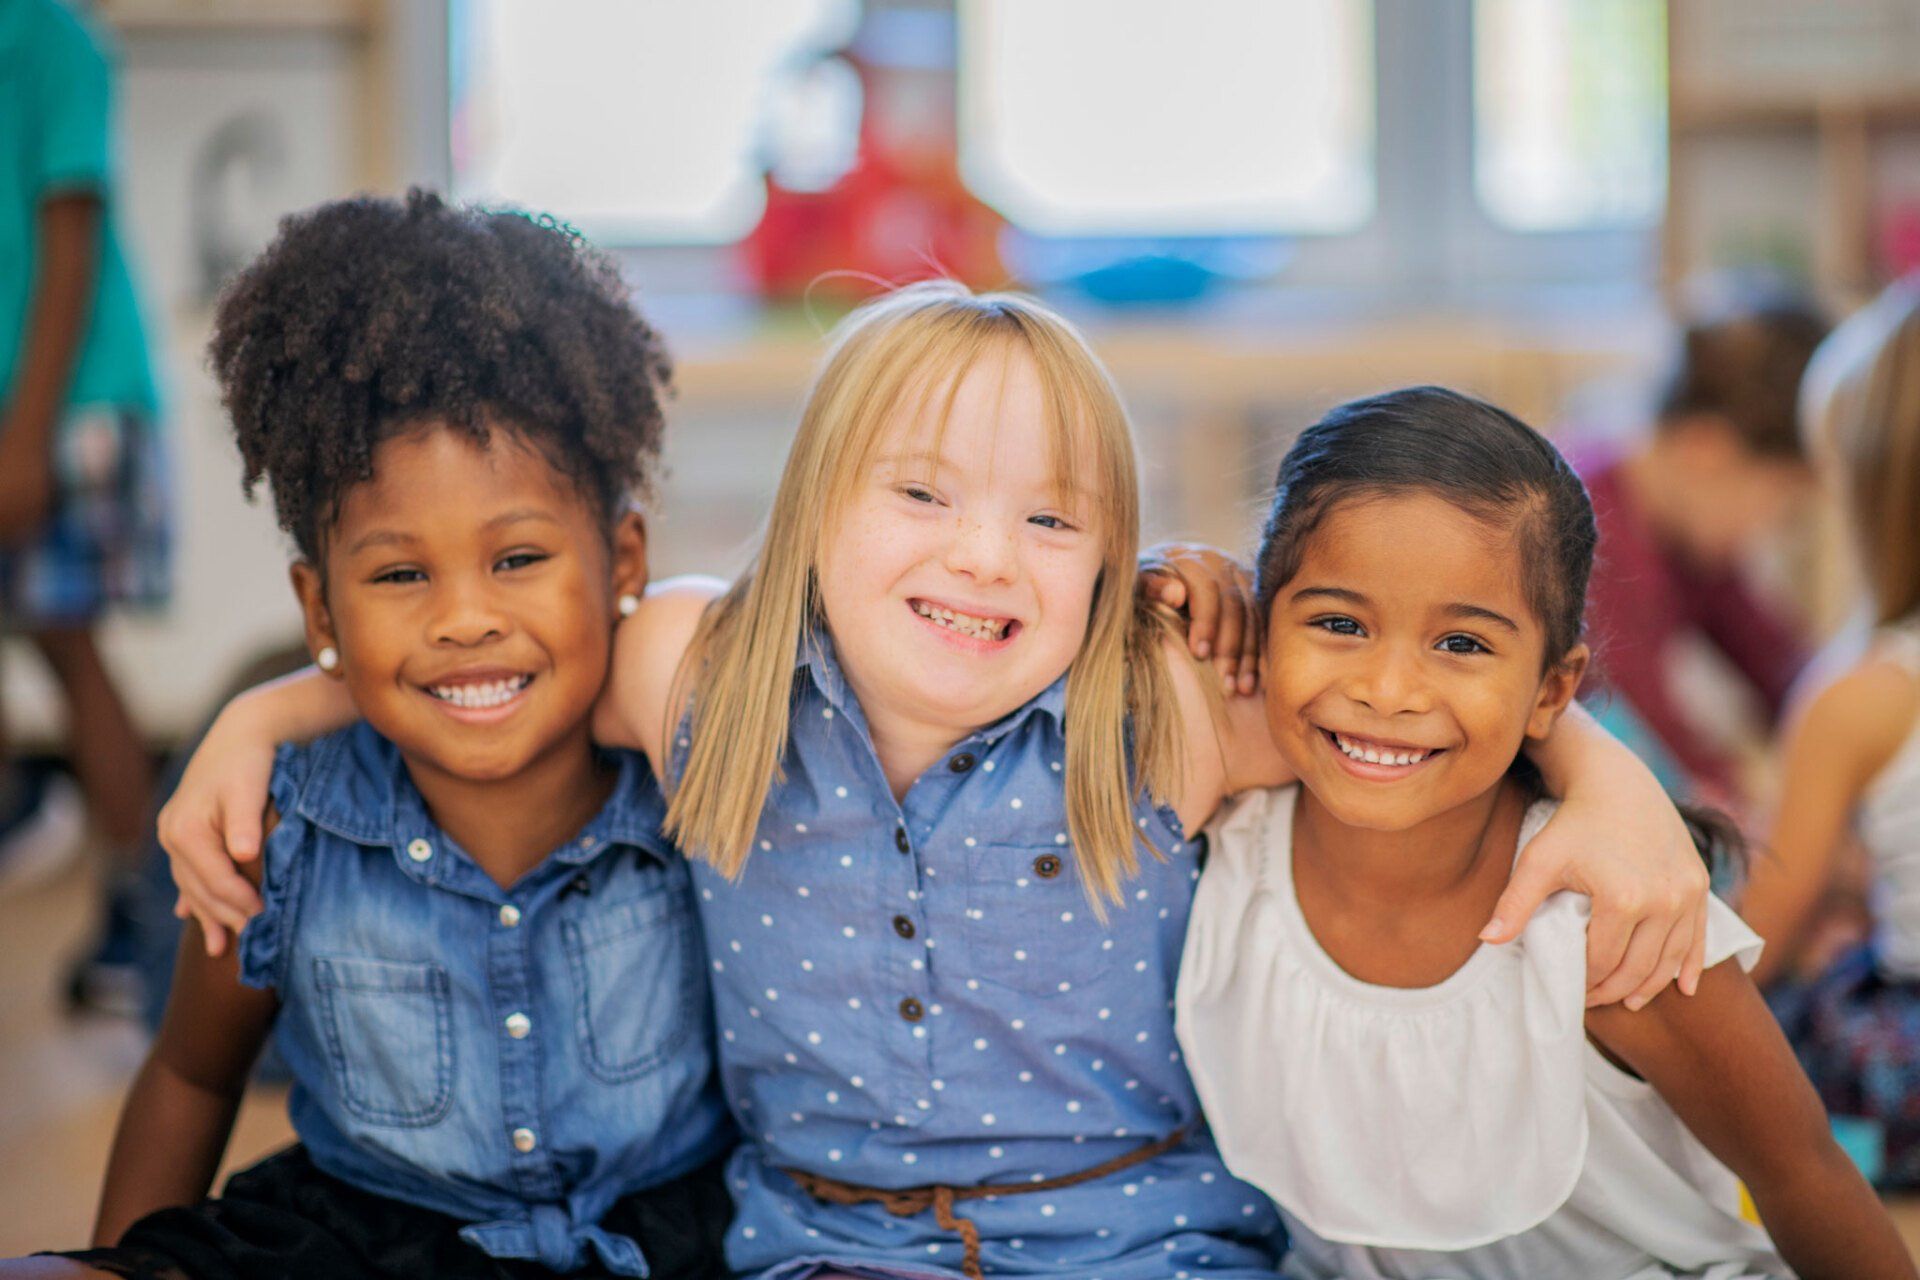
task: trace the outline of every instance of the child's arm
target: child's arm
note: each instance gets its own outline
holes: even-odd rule
[[[1736,962],[1721,962],[1705,973],[1692,999],[1658,999],[1636,1014],[1617,1005],[1589,1010],[1586,1021],[1591,1037],[1651,1084],[1701,1142],[1744,1182],[1782,1257],[1803,1280],[1915,1280],[1914,1265],[1871,1188],[1832,1138],[1826,1114],[1753,982]]]
[[[102,203],[91,190],[54,194],[40,203],[36,212],[36,278],[10,400],[0,407],[0,542],[10,542],[40,529],[51,513],[53,490],[53,442],[83,340],[96,277]]]
[[[1528,748],[1550,792],[1562,799],[1559,811],[1524,852],[1482,938],[1495,944],[1513,940],[1540,904],[1555,891],[1569,888],[1593,899],[1593,913],[1588,942],[1589,1006],[1624,1001],[1629,1009],[1639,1009],[1677,977],[1682,992],[1693,994],[1703,965],[1709,878],[1692,838],[1673,803],[1651,771],[1574,702],[1558,720],[1547,739]]]
[[[635,614],[621,620],[615,635],[615,647],[607,684],[594,710],[593,737],[600,744],[641,750],[652,762],[656,776],[664,780],[670,753],[666,749],[678,715],[672,703],[675,679],[704,613],[727,589],[727,584],[716,578],[685,575],[650,584]]]
[[[229,931],[236,934],[261,907],[257,892],[235,866],[259,855],[274,751],[280,742],[310,740],[353,723],[359,715],[342,684],[309,668],[242,693],[223,709],[195,750],[175,790],[158,815],[157,832],[183,899],[175,914],[191,914],[200,922],[208,955],[224,951]]]
[[[279,1009],[276,994],[241,985],[236,956],[213,957],[193,936],[198,926],[190,921],[178,951],[169,1000],[161,1027],[126,1101],[108,1165],[93,1241],[97,1247],[115,1244],[130,1224],[160,1208],[193,1204],[207,1193],[219,1166],[248,1077]],[[259,863],[248,863],[248,871],[257,877]]]
[[[1791,716],[1782,741],[1783,789],[1770,838],[1754,861],[1749,883],[1741,902],[1742,916],[1768,943],[1752,977],[1762,987],[1785,972],[1796,954],[1802,931],[1828,883],[1852,811],[1873,778],[1897,752],[1920,714],[1920,689],[1909,673],[1893,663],[1870,660],[1825,688]]]

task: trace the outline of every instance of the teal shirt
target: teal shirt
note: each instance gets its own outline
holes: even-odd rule
[[[112,71],[104,38],[82,18],[55,0],[0,0],[0,408],[9,400],[26,333],[37,274],[37,210],[48,198],[79,191],[99,196],[103,209],[97,279],[87,330],[66,400],[70,406],[109,405],[157,416],[157,398],[144,329],[132,279],[115,230],[116,203],[112,196],[110,118]]]

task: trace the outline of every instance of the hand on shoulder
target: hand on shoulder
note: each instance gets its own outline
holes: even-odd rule
[[[671,705],[675,678],[706,609],[728,589],[725,581],[707,576],[685,575],[651,584],[635,612],[619,622],[608,686],[595,713],[594,736],[602,744],[640,749],[650,758],[657,776],[664,776],[670,720],[677,718]]]

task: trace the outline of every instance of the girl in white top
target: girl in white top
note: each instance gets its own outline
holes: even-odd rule
[[[1510,947],[1484,946],[1475,935],[1517,852],[1548,815],[1520,755],[1565,710],[1587,665],[1579,627],[1596,534],[1586,493],[1552,446],[1505,412],[1444,390],[1416,388],[1342,406],[1304,434],[1285,459],[1258,558],[1259,599],[1268,616],[1265,703],[1269,732],[1301,784],[1248,795],[1217,820],[1189,931],[1177,999],[1179,1036],[1227,1165],[1282,1206],[1293,1240],[1283,1273],[1311,1280],[1752,1277],[1912,1280],[1914,1268],[1873,1193],[1832,1139],[1821,1107],[1747,974],[1760,943],[1727,908],[1712,904],[1706,971],[1694,1000],[1657,998],[1641,1012],[1586,1007],[1581,982],[1588,904],[1567,893],[1551,899]]]
[[[1808,696],[1790,718],[1783,740],[1783,788],[1765,858],[1757,862],[1742,907],[1768,949],[1754,976],[1763,984],[1798,971],[1809,923],[1831,879],[1850,825],[1869,856],[1872,883],[1873,941],[1806,983],[1789,982],[1773,997],[1805,1066],[1829,1108],[1877,1122],[1883,1131],[1883,1183],[1908,1188],[1920,1186],[1920,280],[1895,285],[1834,333],[1819,349],[1806,377],[1809,450],[1824,478],[1835,486],[1851,521],[1876,628],[1864,654]]]

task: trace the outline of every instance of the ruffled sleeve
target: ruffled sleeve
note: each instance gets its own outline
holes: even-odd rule
[[[298,805],[306,782],[311,749],[285,744],[278,751],[269,784],[269,800],[279,821],[264,842],[261,856],[262,880],[259,891],[264,905],[261,912],[249,920],[239,939],[239,977],[244,984],[257,988],[283,990],[311,841],[312,827]]]

